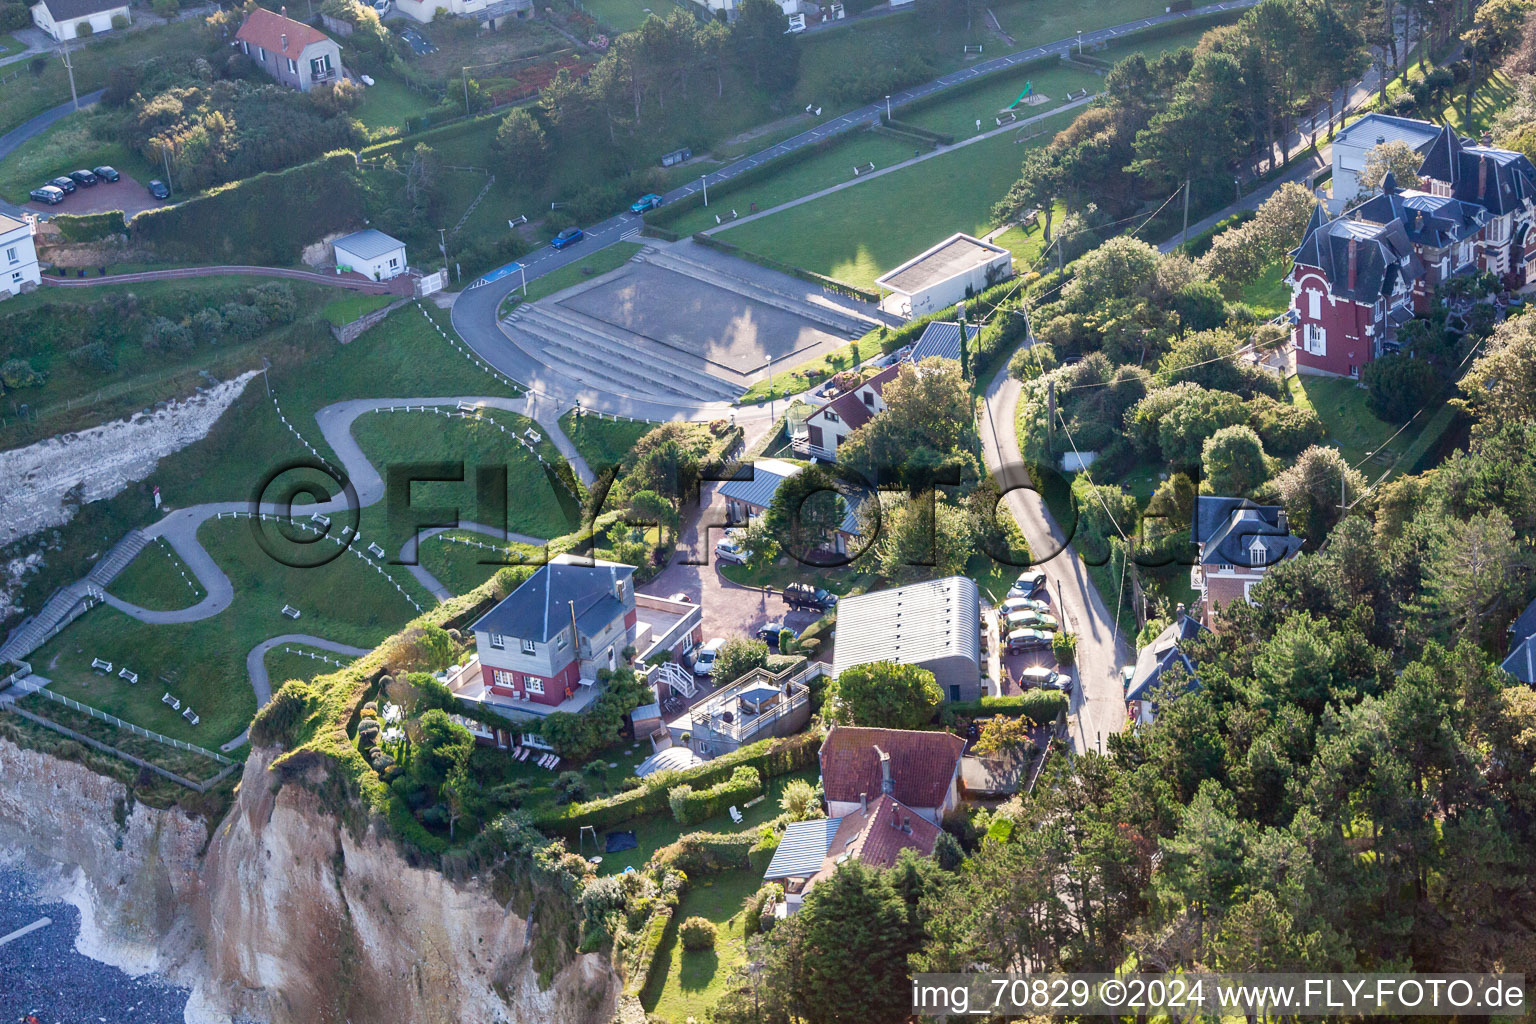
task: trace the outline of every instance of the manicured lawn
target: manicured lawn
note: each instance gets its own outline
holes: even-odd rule
[[[545,557],[545,549],[516,544],[499,545],[493,538],[467,531],[448,531],[428,537],[420,546],[418,556],[421,566],[454,594],[463,594],[482,584],[506,564],[520,558],[532,564],[541,564]],[[478,547],[474,545],[488,545],[492,547]]]
[[[1075,0],[1054,4],[1043,4],[1029,0],[1019,0],[993,8],[1004,30],[1014,37],[1017,45],[1008,49],[1022,48],[1073,37],[1078,30],[1086,32],[1165,13],[1166,0]],[[1001,45],[994,39],[988,38],[988,48]]]
[[[427,396],[462,394],[517,397],[518,392],[453,349],[422,316],[421,308],[411,303],[348,345],[337,345],[326,330],[308,357],[296,360],[291,353],[273,353],[273,360],[289,356],[269,373],[270,386],[289,422],[328,459],[336,458],[325,444],[314,416],[320,408],[343,399]],[[166,502],[178,507],[204,502],[245,499],[266,473],[308,453],[278,417],[266,385],[258,378],[228,410],[204,440],[161,462],[159,477]],[[425,306],[434,321],[448,329],[448,312]]]
[[[555,479],[553,469],[547,469],[513,437],[537,426],[529,418],[495,409],[479,420],[454,418],[425,412],[369,413],[353,424],[353,435],[371,462],[380,467],[418,463],[448,462],[462,467],[463,482],[417,482],[410,487],[411,508],[457,508],[461,518],[478,522],[476,477],[480,467],[505,467],[507,484],[506,526],[512,532],[552,539],[574,530],[580,520],[577,502]],[[411,531],[390,529],[386,549],[396,553]],[[546,438],[537,446],[540,454],[553,466],[563,460]],[[486,524],[500,527],[500,521]]]
[[[1239,291],[1238,299],[1250,306],[1261,316],[1267,318],[1277,315],[1289,308],[1291,300],[1291,288],[1284,280],[1290,269],[1289,261],[1278,261],[1265,268],[1255,280],[1244,285]]]
[[[665,3],[660,3],[655,0],[580,0],[579,8],[597,20],[602,26],[617,32],[627,32],[639,27],[653,11],[665,19],[671,8]]]
[[[1495,116],[1513,101],[1518,87],[1516,81],[1507,76],[1503,71],[1495,71],[1491,78],[1480,86],[1474,94],[1470,119],[1466,115],[1466,90],[1460,87],[1434,120],[1439,123],[1449,123],[1461,133],[1475,137],[1482,131],[1488,128]]]
[[[29,191],[50,179],[77,169],[94,167],[107,164],[143,183],[156,174],[142,158],[111,137],[111,117],[87,111],[65,117],[34,138],[24,143],[0,164],[0,195],[14,202],[24,202]],[[67,201],[58,211],[71,212]]]
[[[841,596],[866,591],[879,577],[873,569],[873,559],[858,557],[848,566],[816,569],[802,564],[788,556],[782,556],[776,564],[763,568],[755,568],[745,565],[720,563],[721,574],[731,582],[748,587],[771,587],[779,591],[790,583],[799,582],[810,583]]]
[[[693,880],[679,905],[655,958],[649,982],[640,997],[647,1014],[672,1024],[703,1017],[704,1013],[720,1000],[731,973],[745,962],[747,938],[741,904],[761,887],[764,881],[749,869],[741,869]],[[715,949],[701,951],[684,951],[676,931],[683,920],[695,916],[703,917],[715,923],[718,929]]]
[[[1037,218],[1036,223],[1028,228],[1018,225],[1008,228],[993,239],[994,243],[1008,249],[1012,255],[1015,269],[1019,274],[1035,268],[1046,245],[1043,221]],[[1058,203],[1053,218],[1053,229],[1060,225],[1065,215],[1065,207]]]
[[[982,132],[996,128],[995,117],[1018,98],[1027,85],[1032,85],[1034,95],[1047,97],[1046,102],[1036,105],[1020,104],[1015,111],[1021,119],[1044,113],[1065,102],[1067,94],[1085,88],[1094,94],[1103,88],[1104,78],[1090,71],[1066,65],[1013,72],[1000,72],[986,77],[984,86],[962,91],[950,99],[941,101],[907,115],[899,107],[892,112],[897,120],[911,122],[934,131],[950,133],[960,140],[976,133],[976,120],[980,119]]]
[[[616,269],[631,259],[643,246],[639,243],[621,241],[594,252],[586,258],[553,271],[528,283],[526,301],[534,301],[579,284],[584,281]],[[576,245],[589,244],[584,241]]]
[[[156,540],[144,548],[109,587],[110,592],[118,598],[151,610],[173,610],[192,606],[206,596],[206,592],[179,556],[164,541]]]
[[[321,309],[320,314],[327,322],[337,327],[350,323],[375,310],[385,307],[394,299],[390,296],[372,295],[354,293],[349,293],[327,304]]]
[[[1089,50],[1088,55],[1114,64],[1134,54],[1142,54],[1150,61],[1164,53],[1182,48],[1194,48],[1202,36],[1214,26],[1208,24],[1165,34],[1160,34],[1148,39],[1129,38],[1112,44],[1101,50]],[[1230,21],[1236,21],[1243,12],[1233,12]]]
[[[317,568],[293,568],[276,561],[257,543],[248,518],[209,521],[198,536],[233,582],[235,597],[230,607],[217,615],[194,623],[146,626],[105,605],[92,610],[33,655],[34,669],[53,680],[58,692],[152,730],[211,748],[241,732],[257,709],[245,670],[245,657],[252,647],[271,636],[300,631],[363,647],[379,643],[417,614],[412,605],[372,568],[348,552]],[[119,678],[104,679],[90,671],[92,658],[101,658],[140,673],[136,687]],[[167,690],[202,717],[195,727],[160,700]],[[403,568],[390,573],[424,608],[431,601]],[[285,603],[301,610],[297,622],[280,613]]]
[[[14,34],[7,33],[5,34],[0,34],[0,57],[10,56],[26,49],[26,45],[16,38]]]
[[[711,206],[697,208],[664,225],[668,230],[689,234],[717,225],[716,216],[728,221],[733,208],[740,216],[748,216],[754,203],[758,210],[765,210],[808,194],[855,179],[854,167],[866,170],[871,161],[877,170],[913,157],[913,144],[905,140],[862,129],[819,152],[784,167],[769,177],[727,192],[711,189]]]
[[[570,439],[595,473],[601,473],[605,467],[617,466],[638,440],[657,425],[652,422],[605,418],[599,415],[588,414],[578,415],[574,410],[563,415],[559,422],[561,429]]]
[[[1289,380],[1288,384],[1294,402],[1311,406],[1322,420],[1326,430],[1325,442],[1339,448],[1352,467],[1367,459],[1367,452],[1378,452],[1400,425],[1386,423],[1376,418],[1366,407],[1367,391],[1354,380],[1299,374]],[[1377,475],[1371,471],[1372,465],[1384,469],[1413,438],[1406,432],[1394,440],[1393,447],[1359,468],[1369,477]]]
[[[346,655],[296,644],[270,649],[264,659],[272,689],[276,691],[283,683],[291,679],[307,680],[341,670],[334,662],[339,662],[344,666],[354,660]],[[319,660],[325,657],[331,661]]]
[[[356,118],[376,135],[383,136],[403,133],[407,118],[419,115],[433,106],[422,94],[412,89],[405,83],[391,77],[376,77],[374,85],[365,89],[363,102],[355,112]]]
[[[763,219],[720,233],[721,238],[745,249],[863,287],[872,287],[875,278],[959,230],[980,235],[991,227],[990,207],[1016,179],[1024,148],[1014,142],[1013,134],[1004,134],[937,157]],[[1028,145],[1044,145],[1068,122],[1070,114],[1063,114],[1040,123],[1045,132]]]

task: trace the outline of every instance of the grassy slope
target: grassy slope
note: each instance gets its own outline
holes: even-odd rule
[[[1000,6],[995,9],[1001,26],[1017,40],[1017,48],[1068,38],[1079,30],[1089,31],[1164,13],[1166,6],[1165,0],[1068,0],[1062,3],[1050,4],[1026,2]]]
[[[108,589],[115,597],[152,610],[173,610],[192,606],[206,596],[206,592],[178,555],[166,544],[157,540],[148,545],[124,570]]]
[[[595,473],[601,473],[604,468],[616,465],[641,437],[656,426],[651,422],[607,419],[591,415],[578,415],[572,410],[560,418],[559,425]]]
[[[330,324],[340,326],[351,322],[370,312],[384,307],[394,300],[392,296],[387,296],[346,293],[330,302],[321,309],[320,314]]]
[[[264,659],[273,691],[290,679],[308,680],[320,675],[328,674],[337,670],[336,664],[309,657],[305,652],[312,652],[346,665],[353,659],[348,656],[302,645],[287,645],[288,651],[279,646],[268,651]]]
[[[157,174],[139,155],[110,137],[111,117],[81,112],[63,118],[36,137],[22,144],[0,164],[0,195],[14,202],[25,202],[29,191],[50,179],[80,168],[91,168],[106,164],[143,183]],[[71,212],[67,202],[60,212]]]
[[[401,134],[407,118],[421,114],[433,106],[425,97],[394,76],[375,73],[375,85],[365,88],[363,101],[353,115],[377,137]]]
[[[748,250],[868,288],[880,274],[959,230],[982,235],[990,228],[990,207],[1016,179],[1024,148],[1013,141],[1013,135],[1006,133],[723,233],[719,237]],[[1029,145],[1042,145],[1070,120],[1067,113],[1041,123],[1047,131]]]
[[[504,565],[520,558],[536,564],[544,558],[544,549],[512,544],[504,546],[496,545],[497,551],[456,542],[448,538],[457,538],[481,544],[494,544],[493,539],[480,534],[464,531],[451,531],[428,538],[420,546],[418,557],[421,566],[455,595],[467,593],[482,584]]]
[[[198,534],[234,585],[235,597],[230,607],[214,617],[189,624],[145,626],[109,607],[101,606],[79,620],[33,655],[33,666],[53,680],[53,690],[153,730],[211,748],[242,731],[257,707],[246,677],[244,660],[251,647],[273,635],[301,631],[360,646],[377,644],[417,614],[404,597],[361,560],[347,553],[316,569],[287,568],[272,559],[254,539],[249,520],[209,521]],[[141,674],[137,687],[119,679],[103,680],[89,669],[93,657],[104,658]],[[203,721],[195,727],[160,700],[167,689],[196,711]],[[396,568],[392,575],[425,607],[430,600],[405,571]],[[285,603],[299,608],[303,617],[296,621],[280,614]]]
[[[1288,381],[1293,401],[1300,405],[1310,405],[1323,421],[1326,431],[1325,443],[1338,447],[1350,465],[1357,465],[1367,458],[1367,452],[1377,452],[1400,425],[1386,423],[1376,418],[1366,407],[1367,392],[1352,380],[1299,374]],[[1413,439],[1406,434],[1398,435],[1393,451],[1404,447]],[[1373,476],[1367,464],[1361,470]]]
[[[575,502],[528,451],[510,437],[536,425],[525,417],[501,411],[480,421],[448,418],[429,413],[371,413],[356,420],[352,433],[369,459],[377,467],[426,462],[449,462],[463,465],[463,482],[414,483],[409,498],[414,509],[457,507],[461,518],[479,521],[476,509],[476,475],[480,467],[505,467],[507,472],[507,528],[513,532],[552,539],[569,532],[578,524]],[[390,530],[386,548],[393,554],[408,536],[409,531]],[[538,446],[545,459],[558,465],[559,453],[546,439]],[[507,434],[496,429],[505,425]]]

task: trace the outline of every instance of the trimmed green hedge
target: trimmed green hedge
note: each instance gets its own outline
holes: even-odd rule
[[[996,697],[987,696],[975,701],[949,703],[945,709],[955,715],[976,718],[989,717],[997,715],[1028,718],[1036,724],[1043,725],[1053,722],[1068,705],[1067,694],[1052,690],[1034,690],[1020,695]]]
[[[882,114],[880,118],[880,124],[885,128],[903,135],[927,142],[936,146],[946,146],[954,144],[955,138],[952,134],[936,132],[916,124],[902,120],[890,118]]]
[[[766,871],[778,848],[782,837],[782,833],[772,828],[763,829],[762,834],[755,844],[749,849],[749,862],[753,871],[760,874]]]
[[[691,236],[696,243],[742,258],[768,268],[820,286],[834,292],[867,302],[876,303],[880,297],[878,292],[866,289],[752,252],[700,232]]]
[[[62,236],[67,242],[82,242],[93,241],[115,234],[126,234],[128,230],[123,210],[112,210],[82,215],[62,214],[54,216],[50,222],[59,229]]]
[[[657,773],[644,779],[647,786],[599,800],[550,809],[534,819],[533,824],[545,832],[576,835],[581,827],[588,825],[602,829],[645,815],[670,814],[667,790],[682,783],[703,788],[727,780],[738,766],[746,765],[757,769],[763,781],[817,764],[821,738],[820,733],[810,732],[779,739],[760,741],[686,771]]]
[[[674,907],[660,903],[644,924],[636,942],[629,951],[625,962],[626,974],[624,994],[637,998],[647,985],[656,956],[674,913]]]
[[[745,868],[750,864],[750,852],[758,837],[752,829],[737,833],[719,833],[697,832],[686,834],[673,843],[658,850],[651,856],[650,865],[665,869],[681,870],[691,879],[710,874]]]
[[[703,790],[696,790],[687,783],[672,788],[668,792],[669,806],[679,824],[690,825],[704,821],[724,811],[728,806],[745,802],[763,791],[763,778],[757,770],[748,766],[738,766],[728,779]]]
[[[133,219],[133,240],[154,245],[163,258],[195,262],[287,266],[298,262],[303,248],[327,233],[349,230],[361,224],[365,215],[365,192],[356,172],[354,153],[339,150],[313,162],[279,172],[265,173],[215,188],[204,195],[175,205],[149,210]]]
[[[420,142],[432,147],[442,142],[465,137],[487,130],[494,134],[495,127],[506,115],[505,111],[492,114],[484,114],[461,120],[435,128],[417,131],[413,134],[408,131],[406,135],[364,147],[359,153],[363,160],[379,159],[387,155],[399,155],[414,148]]]

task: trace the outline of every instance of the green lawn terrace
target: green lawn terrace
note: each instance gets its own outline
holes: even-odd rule
[[[155,611],[171,611],[194,606],[206,596],[206,590],[182,560],[167,543],[158,539],[145,548],[107,588],[112,595],[134,605]]]

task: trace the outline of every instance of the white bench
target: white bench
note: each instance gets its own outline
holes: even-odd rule
[[[189,707],[182,711],[182,717],[190,722],[191,724],[196,725],[200,723],[200,718],[193,711],[190,707]]]
[[[542,440],[542,435],[537,431],[531,428],[529,428],[524,431],[524,436],[536,444]]]
[[[319,523],[324,526],[329,527],[331,524],[331,519],[327,516],[317,513],[311,515],[311,520]]]
[[[299,619],[301,614],[299,610],[289,605],[285,604],[282,609],[281,613],[295,620]]]
[[[165,692],[162,698],[162,703],[166,704],[177,710],[181,709],[181,704],[178,698],[176,698],[168,692]]]
[[[91,665],[92,669],[109,675],[113,670],[113,663],[97,658],[93,658]]]
[[[119,677],[125,679],[131,684],[136,684],[138,681],[138,674],[131,671],[123,666],[118,673]]]
[[[376,542],[370,542],[366,550],[376,558],[382,559],[386,553]]]

